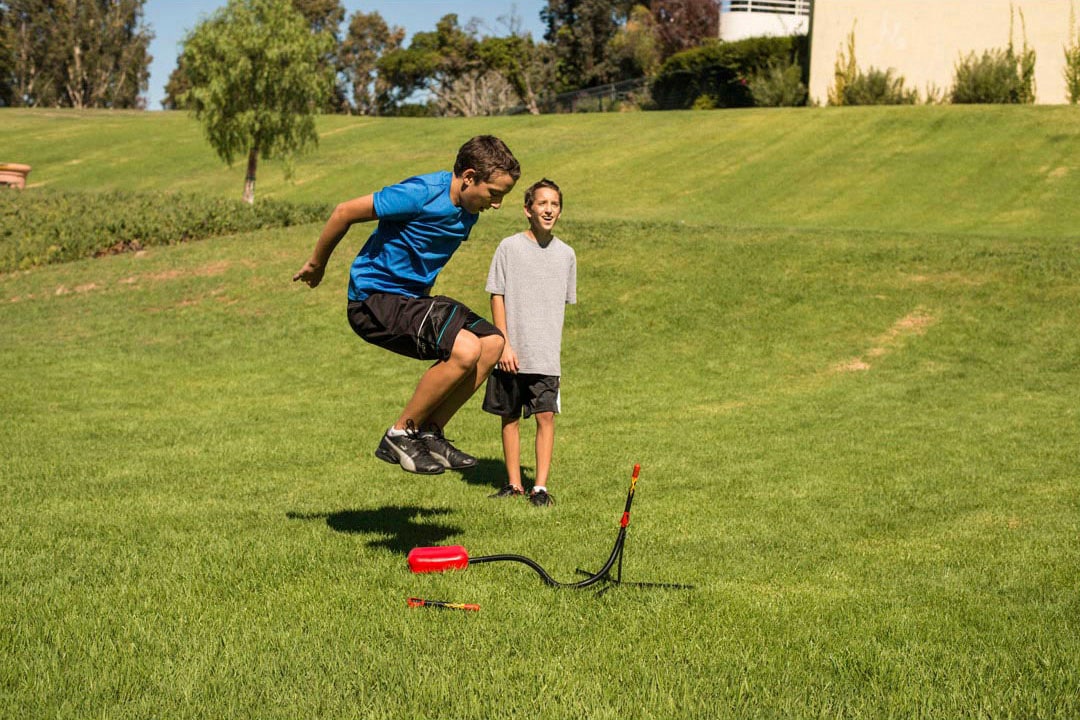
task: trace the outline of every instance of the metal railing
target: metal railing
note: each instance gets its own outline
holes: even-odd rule
[[[722,12],[759,13],[765,13],[809,16],[812,0],[729,0],[722,5]]]
[[[640,106],[648,102],[650,82],[649,78],[638,78],[559,94],[538,102],[541,113],[556,113],[609,112],[618,110],[625,104]],[[508,115],[527,113],[525,106],[518,106],[501,113]]]

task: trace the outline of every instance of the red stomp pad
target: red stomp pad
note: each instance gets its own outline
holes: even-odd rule
[[[420,547],[412,549],[407,557],[410,568],[413,573],[421,573],[440,572],[453,569],[465,569],[468,565],[468,555],[466,549],[458,544],[453,546],[427,547]]]

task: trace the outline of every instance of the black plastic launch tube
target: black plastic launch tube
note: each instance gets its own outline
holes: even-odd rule
[[[617,561],[621,561],[621,554],[630,518],[630,512],[641,465],[635,464],[624,510],[620,523],[620,528],[612,551],[604,566],[594,574],[576,583],[566,583],[557,581],[536,562],[528,557],[512,554],[501,554],[476,557],[467,559],[469,564],[503,561],[519,562],[528,566],[538,573],[547,585],[555,587],[577,589],[589,587],[605,578]]]

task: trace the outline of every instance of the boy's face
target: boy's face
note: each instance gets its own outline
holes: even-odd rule
[[[530,223],[530,227],[534,233],[550,234],[561,213],[561,204],[558,192],[550,188],[540,186],[534,193],[531,205],[525,208],[525,214]]]
[[[516,182],[508,173],[498,173],[485,180],[478,181],[474,170],[466,170],[462,175],[462,188],[460,194],[460,207],[471,213],[476,214],[490,208],[498,209],[503,201],[504,197],[512,190]]]

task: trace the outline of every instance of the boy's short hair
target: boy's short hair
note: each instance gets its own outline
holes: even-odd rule
[[[453,170],[454,174],[460,177],[467,169],[472,169],[476,172],[478,181],[487,181],[496,174],[503,173],[508,175],[516,182],[520,176],[520,165],[512,153],[503,141],[493,135],[479,135],[468,140],[459,150]]]
[[[543,188],[551,189],[558,193],[559,198],[560,208],[563,204],[563,193],[556,183],[546,178],[544,178],[536,182],[526,189],[524,199],[524,207],[529,208],[532,204],[537,190]]]

